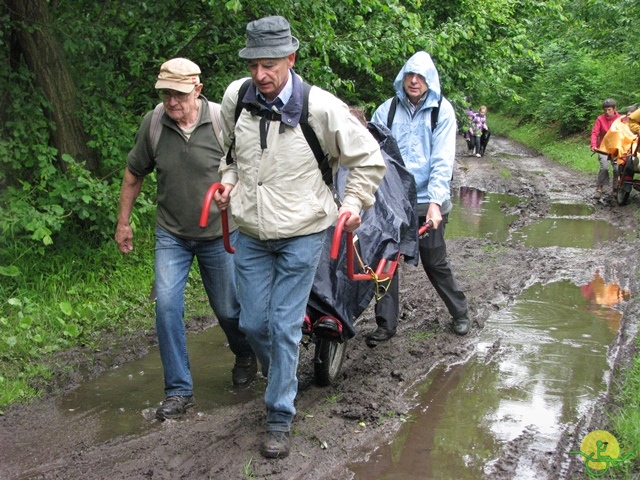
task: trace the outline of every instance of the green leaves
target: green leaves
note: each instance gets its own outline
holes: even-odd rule
[[[11,265],[12,266],[0,266],[0,275],[8,277],[15,277],[21,274],[21,272],[19,268],[15,266]]]

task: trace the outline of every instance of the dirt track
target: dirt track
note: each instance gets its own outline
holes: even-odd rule
[[[420,268],[402,266],[402,308],[398,336],[372,350],[365,346],[362,335],[374,328],[369,310],[364,314],[357,337],[350,341],[340,380],[333,387],[319,388],[313,385],[311,352],[302,350],[299,393],[296,406],[304,414],[296,417],[290,458],[266,461],[258,453],[259,438],[264,426],[264,409],[261,397],[244,404],[217,409],[214,414],[193,413],[181,421],[167,421],[139,436],[119,437],[100,444],[87,443],[79,418],[77,434],[66,437],[56,436],[47,430],[47,420],[54,410],[52,397],[28,406],[10,409],[0,419],[0,479],[142,479],[210,478],[215,479],[348,479],[354,477],[345,466],[366,456],[375,446],[387,441],[400,426],[399,416],[413,407],[413,388],[436,365],[463,362],[473,354],[478,333],[491,313],[519,295],[530,283],[551,281],[558,275],[563,259],[549,251],[505,243],[497,250],[490,240],[463,238],[448,241],[449,256],[455,273],[469,300],[473,322],[472,333],[462,338],[450,332],[448,314]],[[512,212],[520,214],[512,229],[545,218],[553,199],[595,205],[594,217],[624,228],[636,229],[639,195],[633,192],[630,205],[619,208],[611,198],[599,203],[592,199],[594,178],[567,170],[529,150],[501,138],[493,138],[485,158],[459,156],[454,177],[454,189],[462,185],[490,192],[515,194],[523,200]],[[606,278],[615,278],[632,291],[619,336],[610,351],[616,366],[625,365],[631,355],[638,311],[636,267],[640,250],[636,239],[615,246],[615,256],[610,246],[589,253],[582,263],[594,269],[600,267]],[[585,470],[569,462],[561,449],[543,462],[548,479],[581,477]],[[119,353],[115,364],[143,354],[151,338],[130,339],[130,347]],[[506,448],[500,471],[490,478],[513,479],[509,458],[518,455],[518,439]],[[602,429],[606,424],[600,408],[581,419],[580,429],[593,423]],[[87,363],[86,356],[70,354],[66,361]],[[563,448],[580,438],[566,431]],[[433,333],[430,338],[414,334],[420,331]],[[467,151],[460,139],[459,152]],[[244,471],[249,464],[252,478]],[[326,401],[333,395],[337,401]]]

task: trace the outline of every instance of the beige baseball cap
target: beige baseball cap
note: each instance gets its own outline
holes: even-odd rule
[[[197,64],[185,58],[175,58],[165,62],[161,66],[157,81],[155,85],[155,89],[170,89],[185,93],[189,93],[193,91],[194,87],[200,83],[199,75],[201,72]]]

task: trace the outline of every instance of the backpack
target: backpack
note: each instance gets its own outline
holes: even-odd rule
[[[391,131],[391,128],[399,100],[397,95],[393,97],[388,114],[387,121],[387,126]],[[435,131],[438,121],[440,107],[443,97],[441,94],[437,106],[431,110],[431,126],[432,132]]]
[[[165,112],[164,111],[163,103],[159,103],[154,109],[151,120],[149,132],[150,142],[154,158],[156,155],[156,151],[163,125],[161,119]],[[223,148],[220,142],[221,127],[220,112],[220,105],[211,102],[207,102],[209,107],[211,122],[215,138],[221,149]]]
[[[316,134],[308,122],[308,102],[311,85],[303,81],[303,104],[300,121],[300,127],[309,146],[313,152],[316,159],[324,181],[327,186],[332,187],[333,183],[333,177],[332,170],[329,164],[329,156],[324,153],[321,147]],[[245,104],[241,101],[252,83],[252,79],[248,78],[241,86],[238,93],[238,99],[234,114],[234,126],[238,119],[244,107],[251,110],[251,106]],[[235,144],[235,137],[227,152],[226,161],[228,165],[234,162],[231,154],[231,150]],[[273,119],[279,119],[279,115],[265,110],[256,110],[256,114],[259,115],[263,112],[267,112]]]

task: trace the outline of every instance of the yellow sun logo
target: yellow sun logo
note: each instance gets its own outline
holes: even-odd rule
[[[597,430],[591,432],[584,437],[580,446],[580,451],[570,451],[571,454],[579,454],[584,462],[587,473],[591,476],[598,477],[606,473],[611,466],[616,466],[630,458],[634,458],[636,454],[630,453],[620,459],[620,449],[618,441],[613,435],[606,431],[601,430]]]

